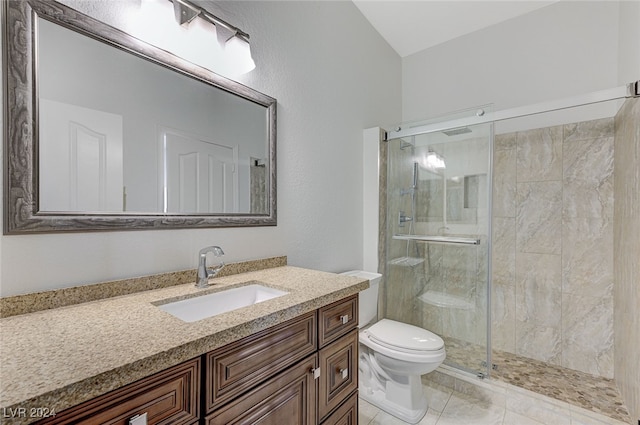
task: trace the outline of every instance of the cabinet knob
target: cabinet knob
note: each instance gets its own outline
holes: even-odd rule
[[[343,324],[347,324],[349,320],[349,316],[347,315],[342,315],[341,317],[340,315],[340,319],[342,323]]]
[[[345,369],[341,369],[338,371],[341,375],[342,379],[346,379],[348,376],[349,372],[348,368],[343,368]]]

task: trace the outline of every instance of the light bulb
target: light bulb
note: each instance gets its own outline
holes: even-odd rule
[[[255,63],[251,56],[250,46],[247,41],[237,35],[233,35],[225,44],[225,53],[230,64],[229,68],[238,75],[247,73],[255,68]]]

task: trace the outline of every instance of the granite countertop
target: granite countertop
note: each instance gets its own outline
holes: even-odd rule
[[[216,285],[206,289],[197,289],[191,283],[0,319],[0,412],[5,412],[18,408],[42,408],[60,411],[247,336],[366,289],[369,281],[358,278],[287,266],[217,278],[210,281]],[[251,281],[289,292],[284,296],[192,323],[187,323],[157,308],[153,303],[217,291]],[[29,423],[39,418],[11,418],[11,423]]]

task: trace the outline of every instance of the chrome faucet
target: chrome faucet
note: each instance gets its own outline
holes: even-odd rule
[[[206,263],[206,257],[208,253],[213,253],[216,257],[220,257],[224,255],[223,250],[217,246],[210,246],[204,248],[199,251],[199,263],[197,271],[197,283],[194,285],[198,288],[205,288],[209,286],[208,280],[214,277],[222,270],[225,265],[222,261],[215,267],[207,268]]]

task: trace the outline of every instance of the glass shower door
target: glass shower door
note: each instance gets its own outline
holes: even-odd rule
[[[489,263],[492,124],[483,124],[441,132],[435,132],[390,140],[388,146],[387,195],[386,273],[383,308],[385,317],[411,324],[427,329],[443,338],[447,355],[446,364],[483,376],[488,375],[489,354]]]

